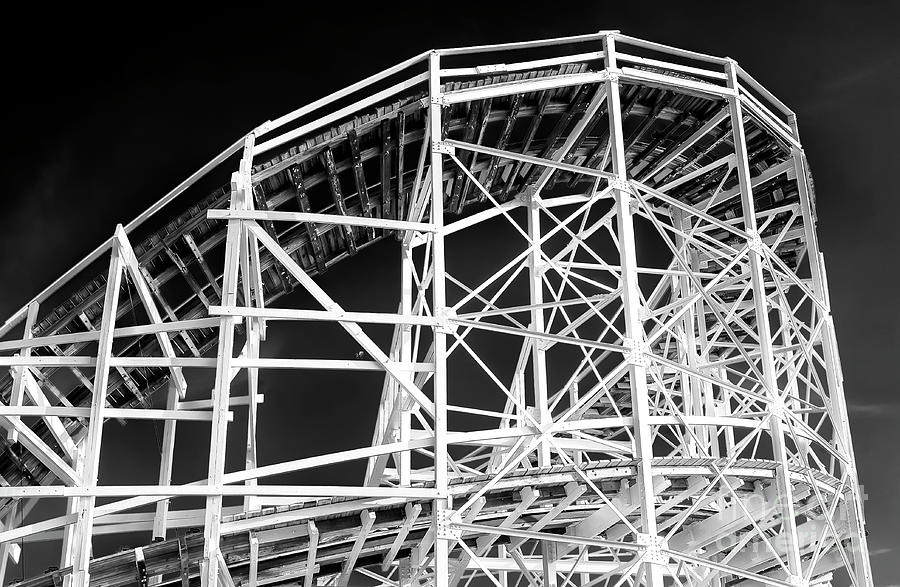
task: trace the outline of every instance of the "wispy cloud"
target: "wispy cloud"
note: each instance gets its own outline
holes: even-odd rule
[[[873,418],[887,417],[892,418],[900,415],[900,404],[896,403],[879,402],[873,403],[852,403],[848,404],[849,411],[855,415],[863,417],[875,417]]]
[[[856,64],[853,69],[844,68],[832,73],[822,83],[806,94],[801,100],[805,109],[809,111],[836,104],[846,99],[849,92],[861,92],[860,86],[864,86],[869,89],[880,89],[884,84],[884,79],[892,79],[891,74],[896,68],[898,60],[897,55],[890,55],[881,59],[862,64]]]

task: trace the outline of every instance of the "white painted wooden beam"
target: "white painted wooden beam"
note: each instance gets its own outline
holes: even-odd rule
[[[348,585],[359,555],[368,537],[376,518],[376,514],[365,509],[360,515],[360,526],[356,538],[352,547],[343,564],[339,582],[340,585]]]

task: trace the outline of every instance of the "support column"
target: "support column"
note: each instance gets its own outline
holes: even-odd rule
[[[558,583],[557,576],[557,562],[558,556],[557,543],[549,541],[543,541],[541,545],[543,580],[542,587],[557,587]]]
[[[19,407],[24,405],[25,393],[25,373],[28,367],[22,366],[12,368],[13,374],[13,384],[10,392],[9,407]],[[39,305],[37,302],[33,301],[28,305],[23,334],[23,340],[28,340],[32,338],[34,325],[36,321]],[[18,442],[18,432],[14,428],[10,428],[7,433],[7,439],[9,443],[14,444]],[[25,347],[19,351],[19,354],[24,360],[31,356],[32,347]]]
[[[413,249],[410,243],[404,240],[401,253],[401,315],[406,316],[411,316],[413,312]],[[399,412],[399,442],[407,442],[411,440],[411,401],[408,393],[397,384],[397,408]],[[400,324],[400,361],[405,364],[410,364],[413,360],[413,340],[411,324]],[[398,462],[398,473],[400,485],[404,487],[410,486],[411,460],[411,451],[400,451]],[[414,381],[414,375],[410,369],[403,374],[410,384]]]
[[[441,102],[442,94],[440,76],[440,55],[433,51],[429,57],[429,86],[431,102],[429,113],[430,135],[433,139],[430,157],[432,186],[430,214],[430,220],[436,227],[432,242],[433,284],[433,313],[440,320],[446,318],[445,262],[444,253],[443,215],[444,195],[442,154],[439,146],[443,139]],[[434,402],[434,425],[435,443],[434,450],[435,488],[442,496],[448,493],[447,416],[447,335],[444,325],[434,327],[434,374],[433,378]],[[441,520],[448,508],[447,498],[443,497],[435,500],[432,514],[434,531],[437,538],[434,545],[434,587],[449,587],[449,563],[448,558],[450,538],[443,535]]]
[[[690,369],[697,370],[699,361],[695,328],[697,316],[695,314],[696,304],[692,303],[681,319],[681,326],[684,338],[681,342],[683,348],[684,360]],[[681,378],[683,410],[684,416],[700,416],[704,414],[701,384],[696,378],[682,371]],[[708,432],[706,426],[689,426],[690,432],[685,439],[687,444],[687,456],[694,457],[700,456],[703,450],[709,451]],[[690,221],[682,210],[673,208],[670,212],[673,226],[686,234],[690,232]],[[691,279],[684,275],[674,277],[678,297],[684,301],[692,296]],[[690,266],[692,255],[688,239],[676,235],[676,245],[686,265]],[[702,446],[698,449],[698,440]]]
[[[508,572],[505,570],[500,570],[498,573],[498,581],[501,587],[508,587]],[[508,558],[507,547],[502,544],[497,546],[497,554],[498,558],[502,560]]]
[[[848,470],[852,498],[848,508],[855,579],[858,585],[868,587],[874,585],[868,550],[862,501],[843,386],[843,378],[837,350],[836,337],[830,305],[824,261],[819,249],[815,225],[813,205],[807,182],[808,173],[803,152],[794,147],[792,155],[803,219],[808,261],[812,279],[813,293],[830,311],[822,317],[825,321],[822,337],[822,345],[828,386],[837,422],[834,423],[835,433],[839,435],[843,446],[838,446],[837,450],[843,450],[849,462]],[[799,142],[799,135],[796,118],[792,116],[790,122],[794,136]]]
[[[165,420],[162,441],[162,451],[158,481],[158,485],[167,485],[171,484],[174,455],[175,437],[177,420]],[[165,539],[167,530],[167,518],[170,505],[170,499],[165,499],[157,502],[153,526],[152,537],[154,541]],[[177,409],[178,393],[174,380],[170,379],[166,407],[167,411]]]
[[[543,302],[542,264],[539,241],[541,237],[540,210],[538,203],[539,196],[536,191],[528,194],[529,200],[527,224],[528,234],[531,241],[529,257],[529,279],[530,303],[534,306],[540,306]],[[542,428],[550,425],[552,420],[549,409],[546,364],[546,352],[541,341],[533,340],[531,344],[532,356],[532,368],[536,417]],[[540,333],[545,331],[545,318],[543,308],[537,307],[531,310],[531,330]],[[551,466],[550,444],[542,440],[538,447],[538,466],[543,467]]]
[[[642,536],[638,542],[657,542],[657,532],[651,462],[653,456],[651,427],[648,422],[650,401],[648,392],[645,351],[646,347],[644,327],[641,317],[641,298],[638,279],[631,194],[627,190],[627,171],[626,166],[615,42],[613,36],[605,36],[604,43],[606,64],[609,75],[607,90],[612,168],[617,177],[614,191],[617,210],[617,218],[625,325],[627,339],[625,343],[631,347],[629,370],[633,418],[634,456],[637,461],[637,484]],[[662,569],[658,564],[642,563],[648,587],[663,587]]]
[[[244,228],[242,230],[240,256],[241,290],[248,305],[255,303],[258,308],[263,307],[262,279],[255,279],[259,274],[259,245],[255,236]],[[257,441],[258,391],[259,369],[251,366],[247,369],[248,387],[248,416],[245,452],[245,470],[254,469],[257,465]],[[260,342],[264,335],[266,327],[264,319],[247,317],[245,329],[246,335],[246,357],[251,360],[259,358]],[[260,509],[258,496],[246,495],[243,506],[245,512]],[[258,481],[254,478],[245,481],[245,486],[256,486]],[[248,196],[245,201],[245,207],[252,208],[252,201]]]
[[[118,243],[113,239],[111,243],[111,256],[105,294],[97,352],[97,358],[88,433],[84,445],[84,470],[81,482],[82,487],[91,490],[96,488],[98,480],[101,444],[109,376],[109,364],[112,353],[113,333],[118,305],[122,274],[124,266]],[[89,568],[91,553],[94,509],[96,500],[95,496],[87,496],[79,499],[78,512],[74,540],[73,565],[73,583],[75,587],[88,587],[90,579]]]
[[[220,318],[215,387],[212,394],[213,416],[210,445],[210,455],[208,471],[208,485],[213,488],[222,487],[226,450],[229,397],[234,346],[234,328],[237,319],[233,316],[224,315]],[[210,495],[207,499],[204,532],[204,552],[201,567],[201,587],[214,587],[218,582],[220,560],[219,546],[222,500],[222,495]],[[239,260],[243,233],[242,220],[229,220],[226,237],[226,249],[222,291],[222,305],[227,307],[236,306]],[[250,134],[245,141],[243,157],[241,163],[241,171],[232,174],[230,210],[244,210],[247,197],[254,140],[254,135]],[[250,299],[244,302],[250,304]]]
[[[759,239],[753,194],[752,190],[741,103],[737,95],[728,98],[736,160],[736,169],[738,174],[745,230],[755,242],[751,242],[749,255],[753,298],[760,348],[760,357],[765,385],[769,396],[771,414],[770,423],[770,433],[772,438],[774,457],[778,465],[775,482],[778,490],[779,511],[783,527],[784,544],[788,570],[794,577],[802,577],[793,498],[793,490],[789,475],[789,459],[785,442],[785,434],[783,418],[784,401],[778,388],[776,368],[772,346],[772,336],[769,318],[769,306],[764,285],[762,244]],[[730,89],[738,90],[736,62],[728,60],[725,67]]]
[[[6,576],[10,561],[15,564],[19,562],[21,554],[21,548],[14,542],[7,542],[0,545],[0,586],[7,584],[6,580]],[[0,527],[4,530],[15,526],[15,522],[17,517],[21,516],[20,519],[24,519],[24,515],[18,513],[19,508],[25,504],[16,502],[9,509],[4,521],[0,522]],[[71,575],[64,576],[64,585],[67,587],[71,586]],[[71,513],[71,509],[66,512]],[[71,527],[67,525],[67,529]]]
[[[63,536],[61,550],[61,556],[59,568],[63,569],[73,565],[74,550],[75,546],[76,526],[72,524],[63,527]],[[84,452],[85,440],[83,437],[76,447],[74,468],[78,475],[82,476],[84,472]],[[66,514],[78,513],[79,498],[67,498]],[[73,579],[73,575],[65,575],[63,578],[63,587],[71,587]],[[0,577],[0,584],[2,584],[2,577]]]

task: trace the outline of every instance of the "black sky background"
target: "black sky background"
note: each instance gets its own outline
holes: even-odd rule
[[[524,40],[617,28],[630,35],[735,59],[798,114],[801,135],[816,181],[820,246],[825,254],[860,477],[868,497],[866,507],[876,585],[900,585],[900,506],[895,494],[900,475],[900,400],[896,392],[900,311],[897,304],[900,200],[897,193],[900,81],[899,2],[579,3],[446,3],[409,7],[387,2],[363,6],[334,2],[313,11],[298,4],[293,12],[263,3],[201,19],[187,19],[187,5],[158,12],[134,6],[110,22],[110,13],[91,15],[82,9],[35,7],[35,14],[5,20],[2,39],[4,137],[0,144],[0,316],[10,315],[112,233],[116,223],[126,223],[250,128],[428,48]],[[327,277],[338,298],[357,295],[361,270],[368,278],[366,288],[395,288],[392,250],[382,247]],[[103,461],[124,458],[139,445],[111,445]],[[34,566],[45,566],[41,547],[28,547]],[[317,401],[317,409],[340,413],[335,402]],[[112,425],[108,438],[126,439],[125,430]],[[371,392],[351,400],[378,404]],[[198,450],[205,451],[203,430],[197,430]],[[292,425],[289,416],[272,412],[286,426]],[[296,385],[313,388],[316,381],[303,380]]]

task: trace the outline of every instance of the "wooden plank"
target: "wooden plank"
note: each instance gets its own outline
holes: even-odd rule
[[[385,218],[396,218],[396,209],[391,180],[391,166],[392,156],[391,149],[392,145],[391,128],[391,119],[384,119],[381,124],[382,147],[381,156],[381,180],[382,202],[382,216]]]
[[[644,120],[632,134],[625,146],[626,158],[630,164],[635,158],[636,153],[629,153],[632,149],[641,139],[650,127],[654,124],[663,108],[665,108],[672,100],[676,93],[665,91],[657,100],[650,113],[646,115]]]
[[[505,120],[504,126],[495,144],[496,148],[501,150],[505,150],[507,146],[514,127],[518,117],[523,97],[521,94],[516,94],[511,97],[509,111]],[[500,159],[496,157],[492,157],[486,179],[484,183],[485,188],[489,193],[498,174]],[[483,194],[479,194],[479,201],[483,201],[485,198]]]
[[[123,247],[117,245],[114,237],[103,306],[97,354],[94,391],[91,400],[91,414],[88,432],[83,444],[85,457],[83,474],[79,485],[89,489],[96,488],[98,483],[101,445],[107,399],[110,366],[109,362],[113,352],[113,338],[122,278],[126,264],[122,254]],[[91,544],[96,498],[87,497],[79,502],[73,552],[73,582],[77,585],[89,586],[89,565],[91,557]],[[116,230],[116,234],[124,232],[120,224]]]
[[[311,213],[311,208],[304,184],[301,168],[299,164],[290,167],[289,174],[293,185],[295,189],[295,196],[301,212],[306,213]],[[312,222],[306,222],[305,225],[310,244],[319,274],[326,272],[326,263],[323,245],[318,234],[316,224]]]
[[[397,188],[396,219],[403,220],[406,216],[408,204],[408,192],[405,187],[404,180],[404,170],[405,164],[404,157],[404,153],[406,142],[406,115],[404,111],[400,110],[397,116],[398,131],[397,146]],[[398,240],[402,240],[403,236],[400,232],[395,233]]]
[[[222,293],[215,276],[206,261],[200,249],[190,234],[185,233],[183,239],[193,254],[196,261],[200,266],[202,271],[218,297],[220,302]]]
[[[684,125],[689,126],[693,124],[697,120],[687,111],[683,111],[674,118],[665,130],[661,132],[649,142],[647,146],[634,157],[637,162],[633,169],[633,174],[642,180],[646,178],[640,172],[650,164],[649,159],[660,145],[667,141],[671,141],[674,134]]]
[[[217,550],[216,554],[218,561],[218,576],[219,580],[216,586],[223,587],[235,587],[234,581],[230,574],[228,567],[221,550]]]
[[[158,476],[158,485],[171,485],[174,457],[176,426],[176,420],[165,420],[163,435],[160,449],[161,455]],[[168,524],[170,500],[166,499],[157,503],[153,521],[152,535],[154,540],[158,539],[165,540]],[[169,380],[166,410],[171,411],[179,409],[179,400],[178,391],[172,380]]]
[[[573,119],[584,113],[589,103],[591,86],[580,86],[574,93],[569,108],[561,115],[553,129],[547,138],[545,146],[540,156],[543,158],[552,158],[553,154],[556,150],[556,144],[562,135],[569,127]],[[524,185],[531,185],[535,183],[538,177],[544,170],[539,167],[532,167],[528,172]],[[597,92],[603,92],[602,86],[597,85]]]
[[[250,560],[248,576],[248,587],[257,587],[258,566],[259,558],[259,539],[252,533],[250,533]]]
[[[240,211],[210,210],[207,215],[211,219],[231,219],[254,220],[268,219],[274,221],[283,221],[313,223],[320,223],[325,226],[322,230],[329,230],[331,225],[341,225],[380,228],[387,230],[413,231],[433,233],[437,230],[434,225],[422,222],[410,222],[390,219],[376,218],[367,218],[359,216],[339,216],[332,214],[326,214],[278,211],[274,212],[265,212],[253,210]]]
[[[371,530],[376,518],[376,514],[365,509],[360,515],[361,522],[355,542],[343,566],[338,585],[348,585],[359,555]]]
[[[304,582],[304,587],[313,587],[313,578],[316,565],[317,552],[319,537],[319,532],[314,521],[310,520],[308,523],[308,536],[307,561]]]
[[[475,138],[485,101],[468,102],[468,112],[464,129],[463,137],[463,141],[467,143],[472,143]],[[464,180],[464,174],[462,168],[457,168],[455,176],[449,204],[449,209],[455,213],[459,213],[462,205],[462,198],[463,186],[469,182]],[[474,160],[474,154],[468,153],[460,153],[461,161]]]
[[[68,345],[92,342],[99,339],[99,334],[82,312],[84,324],[89,328],[89,332],[79,332],[18,340],[5,341],[0,344],[0,351],[15,350],[32,347],[48,347],[59,356],[67,356],[71,354],[63,351],[58,345]],[[208,318],[199,318],[172,322],[115,328],[114,337],[123,337],[138,336],[160,332],[171,332],[186,329],[218,328],[218,323]],[[41,374],[35,374],[41,379]],[[78,376],[80,380],[83,376]]]
[[[453,108],[447,108],[444,114],[441,118],[441,136],[433,139],[442,141],[449,137],[449,132],[452,119],[451,114]],[[451,175],[450,178],[444,178],[443,185],[444,192],[441,201],[446,209],[455,181],[455,175]]]
[[[550,92],[544,92],[541,97],[537,107],[537,112],[532,119],[523,141],[523,145],[521,153],[526,154],[529,150],[550,101]],[[523,161],[517,161],[506,180],[506,184],[503,191],[503,197],[505,198],[513,188],[517,177],[523,165]]]
[[[199,284],[190,272],[180,256],[169,246],[165,244],[164,249],[167,255],[187,282],[191,289],[204,306],[208,307],[212,304],[203,292]]]
[[[387,571],[400,549],[413,526],[421,513],[422,507],[420,504],[415,504],[407,503],[405,507],[405,516],[404,521],[395,538],[388,552],[384,556],[381,567],[382,571]]]
[[[478,127],[475,138],[475,144],[482,144],[486,130],[493,104],[493,100],[491,97],[483,104]],[[461,212],[469,198],[469,195],[474,187],[472,181],[464,182],[464,186],[460,198],[458,211]],[[475,168],[478,154],[472,151],[469,163],[468,168],[470,174],[475,178]],[[485,198],[479,189],[479,201]]]
[[[347,211],[339,179],[337,172],[333,153],[330,147],[326,147],[320,156],[323,164],[326,170],[329,185],[335,206],[339,214],[347,216]],[[343,225],[343,232],[346,249],[350,255],[355,255],[357,251],[357,247],[351,226]]]
[[[644,181],[648,181],[677,159],[680,155],[689,149],[702,138],[720,125],[728,116],[728,111],[727,107],[723,106],[718,109],[710,113],[709,117],[700,124],[700,119],[696,120],[696,125],[700,126],[688,138],[676,142],[672,145],[653,163],[652,168],[643,175]]]
[[[347,133],[347,137],[351,153],[351,159],[353,167],[355,183],[363,215],[372,218],[371,205],[360,150],[358,133],[353,129],[350,129]],[[374,227],[368,227],[366,231],[370,240],[375,239],[375,231]]]
[[[584,165],[587,167],[596,167],[598,163],[603,163],[599,169],[602,170],[606,167],[606,163],[609,159],[609,134],[608,129],[604,134],[605,140],[598,140],[597,144],[589,155]],[[637,89],[630,99],[622,109],[621,115],[623,122],[636,107],[641,91]]]
[[[292,287],[284,276],[275,267],[270,267],[266,271],[273,283],[277,284],[280,289],[285,293],[292,291]],[[252,190],[255,207],[259,210],[266,211],[270,210],[264,189],[262,184],[256,184]],[[265,220],[262,223],[264,228],[276,242],[280,244],[280,240],[274,226],[273,222]],[[300,261],[296,253],[294,255],[295,260]],[[257,292],[259,296],[263,295],[261,291]]]
[[[220,323],[216,361],[216,376],[212,394],[214,419],[211,428],[210,437],[207,482],[209,486],[222,486],[226,456],[227,418],[234,347],[235,318],[223,316]],[[219,563],[217,557],[220,548],[221,518],[223,495],[207,495],[204,524],[203,557],[201,564],[201,585],[212,586],[217,584]],[[241,222],[232,220],[227,225],[223,279],[223,303],[229,305],[237,304],[238,281],[241,243],[246,235]],[[247,137],[240,165],[240,172],[234,172],[231,177],[231,193],[229,208],[233,210],[250,208],[250,163],[252,159],[255,136],[251,134]],[[261,234],[270,239],[267,233],[261,229]],[[280,249],[276,242],[272,244]],[[246,300],[248,307],[251,300]]]

